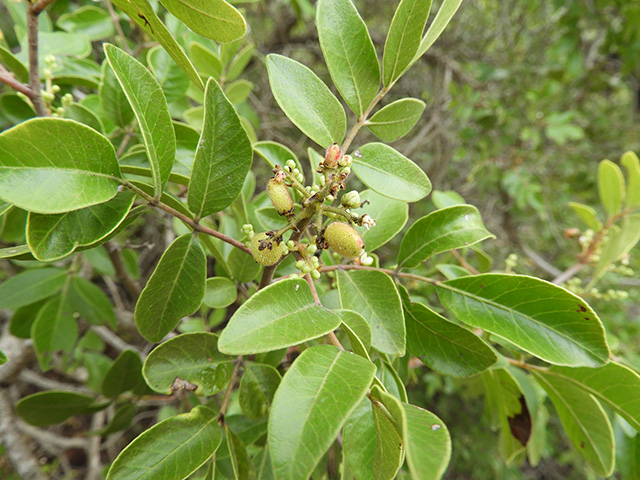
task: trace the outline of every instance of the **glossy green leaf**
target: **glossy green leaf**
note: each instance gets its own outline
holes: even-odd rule
[[[291,59],[280,55],[271,54],[266,57],[270,85],[277,103],[291,121],[307,136],[324,148],[334,143],[342,143],[346,130],[346,117],[343,107],[325,84],[307,67]]]
[[[531,419],[521,387],[511,373],[504,368],[488,369],[480,375],[485,388],[485,411],[493,428],[500,428],[500,439],[499,448],[501,455],[507,463],[511,462],[517,455],[523,452],[530,434]],[[520,438],[513,435],[515,431]],[[511,428],[516,427],[524,426],[524,428]]]
[[[100,82],[99,87],[99,96],[101,109],[100,116],[102,116],[106,126],[110,125],[122,128],[126,128],[133,120],[135,115],[119,82],[117,77],[106,59],[102,65]]]
[[[234,359],[220,353],[218,349],[218,335],[207,332],[195,332],[182,334],[167,341],[155,348],[148,356],[144,363],[142,372],[147,383],[153,390],[168,395],[186,384],[190,384],[189,390],[197,395],[210,396],[222,390],[228,384],[233,366],[230,362]]]
[[[436,207],[436,208],[440,209],[456,205],[461,205],[466,204],[465,200],[461,195],[456,192],[451,190],[445,191],[434,190],[431,195],[431,199]]]
[[[205,95],[205,110],[204,125],[196,153],[188,193],[188,204],[190,209],[199,218],[224,209],[230,205],[239,195],[252,162],[252,150],[250,142],[234,108],[215,81],[211,78],[207,83]]]
[[[113,307],[109,299],[100,287],[81,277],[75,276],[71,279],[69,294],[69,301],[72,308],[82,317],[91,324],[98,325],[106,324],[115,329],[117,323]]]
[[[81,7],[71,12],[61,15],[57,21],[57,25],[64,30],[69,32],[85,34],[93,41],[100,40],[111,36],[115,34],[115,30],[113,22],[109,16],[108,12],[101,8],[89,5]]]
[[[371,328],[372,339],[371,343],[373,347],[382,352],[394,355],[403,356],[405,352],[405,329],[403,312],[399,296],[392,279],[382,272],[361,270],[347,272],[339,271],[337,277],[342,308],[355,311],[362,315]]]
[[[383,58],[383,82],[387,87],[396,81],[413,62],[422,40],[422,36],[431,8],[431,0],[401,0],[398,6],[391,23],[385,44]]]
[[[243,413],[249,418],[258,419],[267,413],[272,401],[276,390],[281,380],[280,373],[273,367],[269,365],[251,363],[246,365],[239,387],[239,403]]]
[[[206,268],[206,255],[192,234],[186,234],[176,239],[163,254],[155,270],[141,294],[135,307],[134,318],[138,329],[144,338],[152,342],[158,342],[177,325],[180,319],[195,312],[200,306],[205,290]]]
[[[407,333],[407,348],[409,352],[420,357],[422,361],[434,370],[440,373],[457,377],[474,375],[488,368],[497,362],[497,357],[493,350],[479,337],[472,332],[451,322],[421,303],[404,304]]]
[[[380,68],[375,49],[365,24],[351,0],[320,0],[316,9],[316,22],[320,45],[332,79],[338,90],[349,106],[359,117],[366,111],[378,92],[380,81]]]
[[[211,308],[223,308],[235,303],[237,296],[237,289],[235,283],[229,279],[224,277],[213,277],[207,279],[205,293],[203,299],[203,304]]]
[[[243,16],[232,6],[224,0],[162,0],[162,4],[174,15],[185,23],[195,33],[219,42],[230,42],[239,38],[245,34],[247,26]]]
[[[604,160],[600,162],[598,170],[598,189],[600,200],[609,217],[612,217],[620,212],[624,200],[625,188],[624,178],[621,170],[616,164],[608,160]]]
[[[635,153],[630,151],[623,154],[621,160],[622,165],[626,168],[627,173],[626,207],[637,207],[640,203],[640,162]]]
[[[122,50],[110,44],[104,44],[105,54],[134,112],[140,128],[153,175],[155,198],[159,199],[171,172],[176,150],[175,135],[164,94],[159,84],[146,67]]]
[[[90,109],[79,103],[74,103],[64,108],[63,117],[86,125],[94,129],[99,133],[104,134],[105,132],[105,128],[101,119]]]
[[[413,405],[403,403],[403,407],[406,418],[406,430],[405,437],[406,460],[411,472],[412,478],[423,480],[436,480],[442,477],[450,460],[451,452],[451,440],[448,430],[442,421],[434,414],[426,410]]]
[[[135,388],[141,379],[141,374],[142,362],[138,353],[131,350],[125,350],[114,361],[105,375],[102,385],[102,393],[107,397],[112,398],[122,393]]]
[[[54,363],[53,352],[60,351],[71,352],[78,337],[78,325],[64,289],[63,294],[50,299],[39,312],[31,329],[31,334],[35,351],[43,371],[50,369]]]
[[[36,116],[35,112],[31,104],[23,98],[16,94],[7,93],[0,96],[0,110],[2,113],[2,118],[4,123],[10,125],[16,125]]]
[[[546,371],[545,377],[554,376],[558,378],[558,382],[575,385],[611,407],[637,430],[640,430],[640,398],[636,393],[640,387],[640,377],[635,371],[617,363],[612,362],[597,368],[589,368],[585,367],[573,368],[555,366]]]
[[[614,444],[613,431],[607,416],[602,407],[590,394],[573,384],[553,375],[547,375],[541,371],[533,370],[531,372],[539,383],[546,391],[554,405],[569,439],[593,469],[600,475],[607,477],[613,473],[614,463]]]
[[[286,480],[296,480],[309,477],[321,457],[334,441],[345,421],[363,398],[374,376],[376,366],[361,357],[328,345],[318,345],[305,350],[296,360],[283,378],[274,398],[269,419],[268,443],[277,479]]]
[[[399,400],[381,390],[378,386],[373,386],[371,394],[372,407],[377,439],[373,460],[373,479],[378,480],[391,480],[395,478],[398,471],[402,464],[404,453],[404,431],[406,427],[406,419],[403,409]]]
[[[326,334],[336,329],[341,321],[337,314],[316,304],[314,300],[309,286],[306,281],[299,279],[288,279],[273,284],[259,291],[251,297],[237,310],[220,336],[219,347],[222,352],[229,354],[251,354],[270,351],[298,344]]]
[[[381,247],[393,238],[402,230],[408,219],[408,204],[402,201],[390,199],[371,190],[366,190],[360,193],[360,198],[362,202],[367,202],[362,211],[366,213],[376,220],[376,225],[367,230],[365,227],[356,227],[356,229],[362,236],[367,252],[371,252]]]
[[[583,299],[564,289],[545,281],[527,276],[500,274],[483,274],[437,283],[436,288],[441,301],[460,320],[470,325],[487,330],[550,363],[569,366],[598,366],[609,361],[609,352],[603,327],[597,315]]]
[[[105,436],[127,429],[131,424],[137,411],[136,405],[132,403],[126,403],[117,408],[109,423],[104,427],[91,433],[96,435]]]
[[[173,61],[165,49],[158,45],[149,50],[147,54],[147,61],[153,72],[166,97],[167,104],[184,97],[190,84],[190,80],[183,70]]]
[[[92,396],[64,391],[55,391],[51,390],[30,395],[21,399],[16,405],[15,409],[17,414],[30,424],[42,427],[61,423],[73,415],[91,413],[106,407],[109,404],[95,404],[95,398]]]
[[[222,437],[215,412],[204,406],[197,406],[190,412],[171,417],[155,425],[141,434],[123,450],[110,467],[106,480],[120,480],[185,479],[208,460],[218,448]]]
[[[30,213],[28,218],[26,232],[27,242],[33,255],[40,261],[51,261],[60,259],[72,253],[76,248],[93,244],[101,240],[114,231],[127,215],[134,201],[134,195],[129,189],[120,192],[112,199],[104,203],[64,213],[47,215],[35,213]]]
[[[415,267],[435,254],[454,249],[467,247],[489,238],[496,238],[484,226],[478,210],[472,205],[460,205],[437,210],[418,220],[412,225],[403,238],[400,249],[398,260],[399,267],[410,268]]]
[[[569,205],[585,224],[589,228],[596,232],[600,231],[602,229],[602,225],[601,221],[597,218],[597,214],[595,210],[591,207],[580,203],[574,202],[570,202]]]
[[[0,285],[0,309],[14,309],[31,304],[51,296],[60,290],[65,283],[67,272],[58,268],[46,267],[47,268],[26,270],[8,279]]]
[[[11,318],[9,332],[16,337],[27,339],[31,337],[31,328],[36,319],[39,312],[46,302],[46,298],[45,300],[41,300],[34,303],[17,308]]]
[[[116,195],[120,173],[113,146],[105,137],[88,127],[73,121],[56,118],[35,118],[0,133],[0,199],[26,210],[42,213],[61,213],[105,202]]]
[[[365,397],[358,405],[346,422],[343,431],[343,454],[350,470],[355,478],[359,480],[373,480],[374,476],[373,469],[373,460],[377,442],[376,429],[374,421],[371,401]]]
[[[425,197],[431,190],[431,182],[423,171],[414,163],[391,147],[381,143],[369,143],[360,148],[361,156],[353,156],[353,170],[360,180],[371,189],[387,197],[408,202],[415,202]]]
[[[23,83],[29,83],[29,73],[27,67],[8,49],[4,46],[0,44],[0,62],[10,71],[15,75],[17,80]]]
[[[225,424],[225,434],[234,474],[236,480],[253,480],[256,478],[255,469],[247,451],[246,447],[239,437],[229,428]]]
[[[411,63],[412,64],[420,58],[429,49],[442,33],[453,17],[463,0],[443,0],[440,8],[433,21],[430,25],[421,42],[418,51]]]
[[[412,98],[405,98],[396,101],[386,106],[377,112],[367,121],[366,125],[377,137],[386,142],[392,142],[407,135],[419,120],[426,106],[424,102],[420,100]]]

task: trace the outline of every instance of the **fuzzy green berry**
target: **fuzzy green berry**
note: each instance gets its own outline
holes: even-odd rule
[[[250,250],[255,261],[263,265],[268,266],[273,265],[279,261],[282,256],[282,251],[281,244],[277,242],[264,231],[253,236],[250,245]]]
[[[288,189],[283,180],[283,176],[279,175],[275,175],[277,176],[269,180],[267,187],[267,192],[277,212],[281,215],[286,215],[291,213],[294,209],[294,205]]]
[[[352,259],[360,256],[364,249],[364,243],[360,235],[356,232],[354,228],[347,224],[342,222],[333,222],[327,226],[324,232],[324,237],[329,247],[334,251],[341,255],[342,257]]]

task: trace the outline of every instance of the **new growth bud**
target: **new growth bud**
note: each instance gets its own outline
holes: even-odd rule
[[[330,248],[345,258],[353,259],[360,256],[364,249],[364,243],[360,235],[356,232],[354,228],[347,224],[342,222],[333,222],[327,226],[324,232],[324,238]]]
[[[263,265],[268,266],[273,265],[279,261],[282,255],[282,251],[281,244],[267,234],[267,231],[254,235],[251,241],[250,248],[253,257],[255,261]]]
[[[342,167],[351,167],[353,160],[351,156],[349,155],[343,155],[339,160],[339,165]]]
[[[286,215],[292,213],[294,209],[293,202],[287,187],[284,181],[284,175],[281,171],[273,178],[269,180],[267,187],[267,193],[277,212],[281,215]]]
[[[337,167],[342,154],[340,147],[337,143],[332,144],[326,151],[325,159],[324,164],[325,168],[332,169]]]

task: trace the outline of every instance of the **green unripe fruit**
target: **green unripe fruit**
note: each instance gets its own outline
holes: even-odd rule
[[[279,175],[269,180],[267,187],[267,193],[277,212],[281,215],[286,215],[291,213],[294,209],[294,205],[287,187],[283,182],[283,178]]]
[[[282,256],[282,251],[281,244],[277,242],[272,238],[268,236],[266,232],[262,232],[253,236],[250,246],[251,253],[255,261],[266,266],[271,266],[278,262]]]
[[[364,243],[360,235],[356,232],[354,228],[347,224],[342,222],[333,222],[327,226],[324,232],[324,238],[330,248],[345,258],[353,259],[360,256],[364,249]]]

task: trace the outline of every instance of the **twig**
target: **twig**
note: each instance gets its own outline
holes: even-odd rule
[[[39,71],[38,44],[38,11],[35,10],[37,6],[27,1],[27,25],[28,47],[29,71],[29,82],[32,93],[31,100],[33,104],[35,111],[38,116],[48,116],[48,112],[41,95],[41,88]],[[51,0],[40,0],[47,1],[50,3]]]
[[[44,377],[33,371],[28,369],[23,369],[20,374],[18,379],[46,390],[61,390],[79,393],[82,394],[91,394],[89,388],[81,387],[67,383],[60,382],[56,380]]]
[[[240,365],[241,365],[243,359],[243,355],[239,355],[236,359],[233,371],[222,402],[219,412],[218,416],[218,420],[220,424],[224,424],[224,416],[228,407],[230,396],[234,386]]]
[[[12,76],[4,73],[0,73],[0,82],[5,83],[16,91],[21,93],[33,100],[34,95],[32,90],[27,86],[18,81]]]
[[[88,471],[86,477],[87,480],[100,480],[103,478],[102,473],[102,465],[100,451],[102,437],[98,435],[94,435],[89,440],[86,450],[88,459],[87,463]],[[99,411],[93,415],[91,426],[91,430],[94,431],[98,430],[103,427],[106,417],[106,411]]]
[[[136,347],[122,340],[120,337],[104,326],[92,326],[91,328],[100,338],[120,352],[127,350],[131,350],[135,351],[140,354],[141,354],[140,350]]]
[[[373,109],[386,94],[388,92],[395,82],[387,87],[383,88],[376,96],[372,101],[369,106],[366,110],[357,120],[349,132],[341,147],[342,152],[346,153],[351,144],[355,138],[360,129],[365,125],[368,116]]]
[[[463,267],[470,272],[475,275],[478,275],[480,272],[468,263],[457,250],[454,249],[450,251],[458,261],[462,267]]]
[[[35,427],[22,421],[17,421],[16,425],[19,430],[28,435],[38,442],[44,449],[53,454],[58,454],[66,449],[77,448],[85,449],[87,445],[87,439],[76,437],[66,437],[55,434],[47,430]]]
[[[119,247],[111,241],[104,243],[104,247],[107,252],[116,273],[116,277],[124,286],[134,301],[139,297],[141,291],[139,286],[132,280],[127,271],[122,258]]]
[[[317,305],[322,306],[322,304],[320,300],[312,278],[308,272],[304,277],[308,284],[311,290],[314,300]],[[337,337],[333,331],[326,334],[331,343],[342,350],[344,350],[344,348]]]
[[[40,0],[32,6],[32,14],[37,16],[38,15],[43,11],[50,5],[56,1],[54,0]]]

